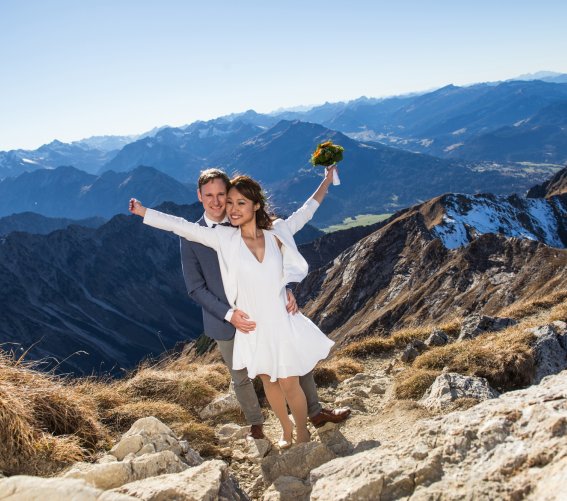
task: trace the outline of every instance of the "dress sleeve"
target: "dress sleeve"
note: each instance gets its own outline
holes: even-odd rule
[[[147,209],[143,222],[148,225],[156,228],[172,232],[188,240],[200,243],[217,251],[219,250],[219,236],[220,232],[216,229],[211,228],[199,225],[200,224],[190,222],[180,217],[167,214],[151,209]]]
[[[288,217],[285,221],[286,224],[293,234],[294,234],[301,230],[309,220],[311,220],[314,214],[319,207],[319,203],[314,199],[310,198],[296,211]]]

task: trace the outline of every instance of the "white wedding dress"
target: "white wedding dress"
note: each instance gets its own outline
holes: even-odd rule
[[[249,377],[252,378],[259,374],[268,374],[271,381],[291,376],[302,376],[311,371],[319,360],[326,358],[334,342],[327,338],[314,323],[300,313],[293,315],[289,314],[286,309],[287,298],[285,289],[280,288],[283,272],[282,261],[282,254],[275,237],[272,233],[264,231],[265,245],[264,259],[260,263],[242,239],[239,251],[237,308],[247,313],[252,321],[256,321],[256,330],[247,334],[236,331],[233,355],[233,369],[247,368]]]

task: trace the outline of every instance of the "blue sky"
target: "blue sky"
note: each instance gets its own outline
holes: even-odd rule
[[[177,126],[251,108],[263,113],[282,107],[352,99],[362,96],[380,97],[430,89],[452,83],[456,85],[507,79],[521,74],[545,70],[567,73],[567,2],[545,0],[412,1],[285,1],[277,2],[248,0],[199,2],[175,0],[0,0],[0,150],[23,148],[34,149],[55,139],[70,141],[94,135],[139,133],[161,125]]]

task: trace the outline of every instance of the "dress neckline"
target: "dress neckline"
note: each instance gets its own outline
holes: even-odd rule
[[[256,263],[260,264],[260,265],[264,263],[266,259],[267,247],[267,242],[266,233],[263,229],[261,230],[264,237],[264,255],[262,261],[259,261],[255,254],[252,251],[248,246],[244,240],[241,232],[239,228],[240,234],[240,236],[242,243]]]

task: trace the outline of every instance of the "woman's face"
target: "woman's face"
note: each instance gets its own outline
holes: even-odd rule
[[[243,195],[235,188],[231,188],[228,193],[226,204],[226,211],[232,225],[235,226],[241,226],[251,221],[255,220],[255,214],[260,205],[254,203]]]

